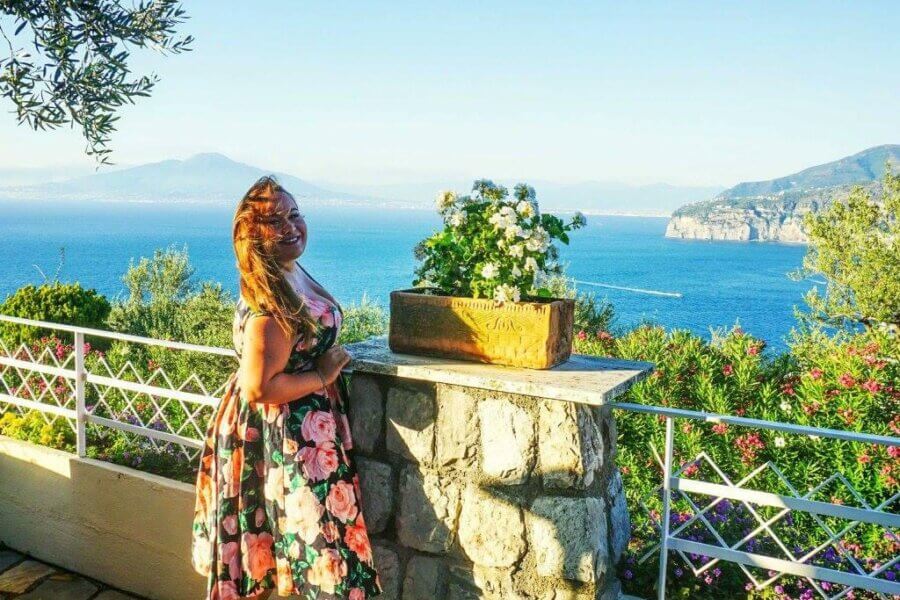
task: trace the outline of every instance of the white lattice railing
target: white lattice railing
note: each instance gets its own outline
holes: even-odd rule
[[[114,368],[104,355],[94,359],[93,370],[86,365],[86,336],[211,355],[235,357],[234,350],[144,337],[107,331],[0,315],[0,321],[72,334],[73,349],[59,356],[49,347],[41,347],[36,351],[26,343],[11,349],[0,339],[0,405],[14,406],[21,412],[30,410],[39,411],[48,422],[58,418],[66,418],[74,430],[78,456],[85,456],[87,451],[87,426],[96,426],[97,434],[103,437],[103,427],[146,437],[157,450],[162,445],[175,445],[187,460],[195,457],[202,445],[205,432],[204,412],[216,406],[227,382],[222,382],[212,389],[193,372],[177,385],[162,368],[138,368],[129,360]],[[14,388],[9,384],[7,375],[13,375],[20,383]],[[95,398],[89,406],[86,399],[89,390]]]
[[[662,494],[663,513],[658,520],[661,541],[639,557],[644,562],[659,554],[658,598],[664,599],[669,551],[676,551],[698,576],[721,562],[737,563],[757,589],[767,588],[785,574],[806,578],[823,598],[834,600],[848,596],[854,588],[871,591],[883,598],[900,596],[900,583],[883,577],[900,559],[900,553],[869,569],[847,553],[840,540],[863,525],[879,527],[900,547],[900,515],[888,510],[900,500],[898,493],[873,506],[838,472],[802,494],[773,463],[766,463],[735,482],[704,452],[695,458],[717,476],[718,482],[685,477],[685,466],[673,471],[674,419],[695,420],[835,440],[900,447],[900,438],[866,434],[670,408],[616,402],[613,408],[638,413],[650,413],[666,419],[665,455],[656,457],[663,471],[663,480],[657,491]],[[0,315],[0,321],[70,333],[75,337],[73,350],[60,359],[47,347],[36,356],[26,344],[11,350],[0,342],[0,405],[14,406],[20,411],[37,410],[47,419],[67,418],[75,429],[78,455],[86,454],[87,427],[109,428],[144,437],[156,443],[178,446],[186,458],[193,458],[202,446],[205,427],[202,414],[216,405],[227,381],[210,390],[194,373],[176,385],[162,369],[151,369],[149,375],[128,361],[115,369],[102,356],[91,371],[85,364],[85,336],[95,337],[234,358],[234,350],[150,338]],[[774,527],[797,512],[809,515],[825,534],[824,542],[799,555],[783,542]],[[736,500],[757,524],[736,541],[726,540],[714,526],[710,515],[721,502]],[[843,486],[859,505],[853,506],[817,500],[818,494],[831,485]],[[845,558],[850,570],[841,570],[814,564],[814,558],[828,548]],[[674,494],[691,508],[693,515],[673,529],[670,525],[670,512]],[[767,535],[784,558],[750,551],[752,544],[761,535]],[[764,474],[772,475],[786,493],[775,493],[748,487]],[[685,538],[691,527],[703,527],[715,543],[704,543]],[[5,375],[13,372],[22,383],[16,390],[7,385]],[[96,403],[90,407],[85,404],[88,389],[95,393]],[[144,397],[152,409],[139,411],[136,404]],[[118,394],[119,410],[113,410],[111,394]],[[710,558],[699,565],[691,560],[692,555]],[[777,509],[772,515],[764,515],[760,506]],[[706,503],[698,503],[691,495],[712,498]],[[839,529],[833,525],[836,520],[845,522]],[[96,414],[106,407],[107,417]],[[31,385],[35,375],[42,384]],[[177,422],[167,416],[178,412]],[[765,570],[765,578],[753,573]]]
[[[900,438],[812,427],[686,410],[618,402],[614,408],[631,412],[652,414],[665,418],[665,448],[663,456],[654,455],[663,472],[663,482],[654,492],[662,495],[662,514],[654,520],[660,531],[660,542],[648,548],[637,560],[644,563],[659,554],[657,596],[661,600],[665,598],[669,551],[676,551],[697,577],[714,568],[718,562],[736,563],[756,590],[766,589],[786,574],[802,578],[824,599],[831,600],[847,597],[856,589],[872,592],[880,598],[900,598],[900,583],[887,577],[900,560],[900,553],[885,557],[872,567],[862,564],[842,542],[852,532],[863,526],[882,528],[884,536],[900,549],[900,516],[895,512],[900,493],[896,493],[872,506],[841,473],[834,473],[802,494],[775,464],[767,461],[736,482],[704,451],[675,471],[673,465],[675,419],[721,423],[747,428],[771,430],[818,439],[840,440],[900,448]],[[789,548],[776,529],[779,524],[794,517],[794,513],[805,515],[824,533],[824,539],[811,548]],[[751,517],[753,525],[735,539],[729,541],[713,523],[716,507],[733,500]],[[852,506],[819,499],[825,490],[833,490],[835,485],[842,488],[858,505]],[[673,528],[670,510],[676,500],[689,507],[690,516]],[[764,474],[775,481],[785,493],[775,493],[752,488],[753,483],[765,479]],[[815,564],[823,554],[839,556],[843,570]],[[688,467],[696,473],[705,471],[717,477],[719,481],[706,481],[686,476]],[[780,556],[752,551],[762,537]],[[697,530],[703,531],[706,542],[686,534]],[[763,514],[763,508],[775,509],[770,515]],[[696,497],[708,498],[707,502],[697,502]],[[652,515],[643,501],[640,507]]]

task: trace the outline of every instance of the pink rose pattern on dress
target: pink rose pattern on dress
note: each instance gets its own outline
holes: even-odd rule
[[[274,589],[282,595],[295,594],[305,598],[365,600],[381,593],[361,507],[358,477],[347,453],[352,446],[346,415],[347,392],[343,378],[325,388],[281,406],[251,406],[245,400],[233,372],[207,433],[197,479],[192,555],[194,568],[208,577],[207,600],[233,600],[257,596]],[[312,344],[297,343],[284,371],[295,372],[312,368],[312,360],[334,344],[342,321],[340,309],[320,299],[308,299],[311,313],[320,319],[319,333]],[[241,299],[235,315],[235,346],[240,354],[241,335],[251,311]]]

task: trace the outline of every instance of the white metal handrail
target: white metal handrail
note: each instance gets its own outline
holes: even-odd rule
[[[22,408],[40,411],[75,420],[76,453],[83,458],[87,452],[86,425],[94,424],[190,448],[202,448],[203,441],[174,433],[123,422],[91,414],[87,409],[85,402],[86,385],[90,383],[106,387],[150,396],[215,407],[218,401],[215,397],[144,383],[140,383],[88,372],[85,365],[85,336],[96,337],[228,357],[236,357],[236,352],[231,349],[166,340],[85,327],[0,315],[0,321],[39,328],[72,333],[74,337],[74,369],[66,368],[0,355],[0,366],[8,366],[20,371],[25,370],[63,378],[74,382],[75,409],[68,408],[21,398],[0,392],[0,402]]]
[[[674,419],[686,419],[862,443],[900,447],[900,438],[664,407],[614,402],[613,408],[638,413],[653,414],[665,417],[665,451],[663,459],[663,512],[661,530],[658,587],[658,599],[664,599],[669,550],[699,554],[745,566],[761,567],[782,573],[849,586],[834,598],[842,597],[854,587],[884,594],[900,594],[900,583],[876,578],[900,560],[899,556],[866,574],[856,562],[857,574],[805,563],[826,545],[798,559],[786,560],[735,549],[749,538],[730,548],[716,533],[719,546],[678,538],[677,534],[695,520],[710,526],[704,515],[712,507],[725,498],[741,501],[762,524],[754,532],[768,529],[770,525],[793,510],[811,513],[830,536],[828,544],[835,542],[861,522],[872,523],[889,529],[900,528],[900,515],[883,510],[900,497],[896,495],[876,507],[853,507],[811,500],[808,495],[802,496],[787,483],[794,497],[741,487],[751,476],[734,484],[719,470],[727,485],[678,477],[683,468],[673,475],[674,439]],[[0,403],[74,419],[76,424],[76,445],[79,456],[86,456],[86,425],[90,423],[192,448],[202,448],[202,441],[174,433],[110,419],[89,413],[85,405],[86,384],[90,383],[180,401],[215,407],[218,399],[208,396],[86,372],[84,343],[85,335],[229,357],[236,357],[235,350],[145,337],[102,330],[0,315],[0,321],[72,333],[74,337],[74,370],[0,355],[0,365],[75,381],[75,410],[0,393]],[[679,492],[695,510],[694,517],[670,532],[670,515],[673,490]],[[820,515],[850,520],[852,524],[835,534],[819,519]],[[775,517],[764,522],[751,507],[750,503],[783,508]],[[706,508],[700,509],[686,496],[689,492],[715,498]],[[898,543],[900,538],[890,533]]]
[[[674,441],[674,422],[675,418],[733,425],[743,427],[885,446],[900,447],[900,437],[876,435],[672,408],[628,403],[613,403],[613,408],[632,412],[665,416],[665,444],[662,489],[663,512],[660,521],[659,565],[657,594],[658,600],[664,600],[669,550],[700,555],[748,567],[755,567],[807,578],[822,596],[834,600],[846,596],[854,587],[882,594],[900,595],[900,583],[876,577],[900,561],[899,554],[868,574],[854,559],[850,563],[857,569],[855,573],[813,565],[806,562],[861,523],[869,523],[882,526],[896,543],[900,543],[900,537],[890,530],[900,528],[900,515],[882,510],[900,498],[899,492],[878,506],[862,508],[811,500],[800,495],[788,484],[793,496],[772,493],[741,487],[750,476],[734,485],[720,470],[716,469],[727,485],[678,477],[683,468],[673,475]],[[764,530],[773,535],[769,526],[792,511],[810,513],[829,536],[829,541],[798,559],[789,554],[791,561],[737,549],[758,532]],[[739,500],[762,525],[752,533],[731,546],[712,528],[704,514],[723,499]],[[670,532],[670,516],[673,490],[679,492],[694,509],[694,516],[679,526],[675,533]],[[698,520],[710,529],[720,546],[680,538],[676,535]],[[839,533],[833,532],[818,516],[835,517],[852,522]],[[782,508],[775,517],[765,521],[751,508],[751,504]],[[822,581],[847,586],[841,593],[829,597],[815,581]],[[687,496],[687,491],[714,499],[702,510]],[[757,588],[764,587],[778,578],[774,576],[761,586],[751,577]],[[712,566],[712,561],[703,568]]]

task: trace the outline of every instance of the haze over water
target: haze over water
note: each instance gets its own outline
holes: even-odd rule
[[[615,305],[618,326],[630,326],[647,319],[671,328],[686,328],[708,337],[710,327],[728,327],[738,321],[746,331],[767,341],[771,347],[784,348],[783,339],[794,324],[793,310],[813,283],[791,281],[786,274],[799,266],[806,247],[775,244],[683,241],[663,238],[667,219],[589,216],[587,227],[573,233],[570,247],[558,243],[568,275],[582,281],[682,293],[681,299],[579,285],[581,289],[606,297]],[[55,272],[60,247],[65,247],[65,261],[59,279],[79,282],[110,297],[125,294],[121,279],[131,259],[152,255],[154,250],[173,244],[187,247],[198,280],[217,280],[233,294],[238,289],[230,239],[231,207],[200,205],[43,203],[36,205],[0,201],[0,299],[25,284],[43,281],[35,263],[50,277]],[[344,304],[359,301],[363,294],[386,307],[390,290],[411,287],[414,266],[413,245],[441,225],[434,211],[398,211],[352,208],[303,208],[309,227],[309,242],[301,263]]]

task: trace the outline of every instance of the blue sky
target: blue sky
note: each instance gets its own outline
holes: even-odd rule
[[[185,4],[192,18],[182,29],[197,37],[194,53],[164,58],[147,51],[135,54],[134,68],[156,71],[162,79],[153,97],[125,110],[113,143],[116,162],[133,164],[215,150],[249,163],[310,179],[347,183],[391,183],[482,176],[503,179],[574,181],[593,180],[731,185],[741,180],[766,179],[839,158],[877,144],[900,142],[900,4],[896,2],[637,2],[219,2],[194,0]],[[37,133],[19,127],[11,114],[0,120],[0,166],[90,165],[76,131]]]

